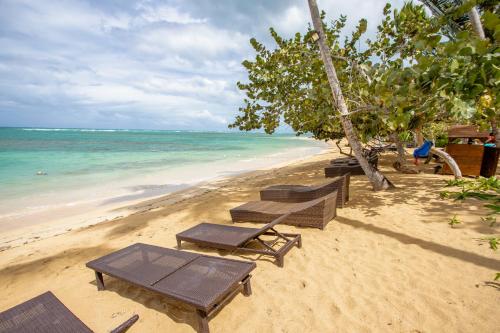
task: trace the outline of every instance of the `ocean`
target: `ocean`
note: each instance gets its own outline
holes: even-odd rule
[[[276,134],[271,136],[257,133],[128,130],[74,129],[13,128],[0,128],[0,222],[22,223],[26,219],[36,217],[37,213],[45,213],[55,208],[81,206],[93,201],[94,205],[125,204],[130,201],[161,195],[193,185],[202,181],[265,167],[314,154],[326,149],[324,143],[291,134]]]

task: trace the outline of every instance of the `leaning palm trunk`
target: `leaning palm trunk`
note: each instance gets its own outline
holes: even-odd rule
[[[468,14],[471,24],[473,31],[477,34],[480,39],[485,39],[485,33],[482,24],[480,20],[480,17],[476,7],[472,7]]]
[[[358,138],[355,133],[349,114],[347,106],[344,99],[331,57],[331,53],[325,42],[325,37],[319,12],[316,0],[308,0],[313,25],[319,36],[319,46],[322,59],[324,64],[328,79],[331,88],[334,101],[341,115],[340,119],[344,132],[357,160],[372,184],[374,190],[380,190],[387,189],[393,186],[382,173],[370,165],[362,153],[362,146]]]
[[[443,150],[434,148],[431,148],[430,153],[434,154],[442,158],[452,171],[456,179],[462,178],[462,174],[460,169],[458,165],[454,159],[447,153]]]

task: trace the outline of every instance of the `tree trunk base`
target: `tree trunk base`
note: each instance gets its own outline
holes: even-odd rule
[[[416,174],[420,173],[420,171],[413,168],[406,166],[408,165],[403,165],[398,161],[397,161],[393,163],[393,168],[400,172],[404,174]]]

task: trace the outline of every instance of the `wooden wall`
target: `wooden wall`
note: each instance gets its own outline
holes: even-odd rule
[[[446,147],[446,152],[454,158],[458,165],[463,175],[474,176],[479,176],[481,172],[482,160],[483,162],[484,146],[482,145],[456,144],[448,144]],[[451,170],[446,163],[443,168],[443,174],[452,174]]]

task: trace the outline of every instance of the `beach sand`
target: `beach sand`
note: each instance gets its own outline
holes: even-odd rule
[[[439,193],[447,176],[432,175],[430,167],[421,166],[427,174],[399,174],[390,167],[395,156],[388,153],[381,158],[381,169],[398,186],[396,190],[374,193],[364,176],[351,177],[350,201],[345,208],[337,210],[338,215],[324,230],[279,226],[278,231],[299,232],[303,238],[303,249],[293,248],[285,258],[285,268],[279,268],[268,258],[200,248],[186,244],[187,250],[230,258],[255,260],[257,267],[252,274],[252,294],[249,298],[239,294],[209,322],[211,332],[495,332],[499,326],[500,284],[493,282],[494,274],[500,270],[500,256],[479,239],[498,234],[498,227],[489,227],[479,220],[486,214],[481,202],[471,199],[461,202],[439,199]],[[41,293],[50,290],[95,332],[106,332],[134,314],[139,314],[140,319],[128,332],[193,332],[197,326],[194,313],[163,301],[162,297],[107,277],[107,291],[97,292],[93,272],[84,266],[87,261],[137,242],[141,242],[172,248],[176,245],[175,234],[202,221],[231,224],[229,209],[249,200],[258,200],[258,189],[274,184],[283,183],[311,184],[324,181],[323,167],[338,153],[331,151],[285,167],[257,171],[187,189],[169,196],[140,203],[129,209],[135,212],[128,216],[5,249],[0,254],[0,284],[2,288],[0,310],[6,309]],[[462,223],[452,229],[447,223],[455,213]]]

